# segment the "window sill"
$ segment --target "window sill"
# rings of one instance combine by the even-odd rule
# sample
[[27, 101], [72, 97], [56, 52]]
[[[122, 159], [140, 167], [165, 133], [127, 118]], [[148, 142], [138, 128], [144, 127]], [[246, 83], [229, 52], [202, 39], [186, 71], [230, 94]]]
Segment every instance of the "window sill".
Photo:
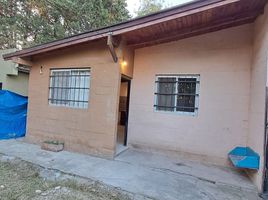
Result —
[[55, 104], [48, 104], [49, 107], [57, 108], [61, 108], [75, 110], [88, 110], [89, 107], [84, 108], [80, 107], [70, 106], [61, 105], [57, 104], [59, 105]]
[[196, 117], [198, 116], [198, 112], [197, 111], [193, 112], [181, 112], [167, 111], [161, 111], [154, 109], [155, 114], [156, 113], [165, 114], [171, 115], [184, 116], [189, 116]]

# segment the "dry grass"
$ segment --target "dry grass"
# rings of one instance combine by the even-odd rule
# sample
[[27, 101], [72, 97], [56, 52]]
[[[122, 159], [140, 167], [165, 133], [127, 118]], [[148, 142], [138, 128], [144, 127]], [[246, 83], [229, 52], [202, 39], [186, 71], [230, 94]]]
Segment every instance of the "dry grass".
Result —
[[122, 192], [117, 189], [113, 188], [91, 181], [85, 181], [81, 182], [75, 177], [71, 178], [52, 181], [40, 177], [39, 173], [41, 169], [38, 167], [23, 161], [15, 159], [11, 161], [0, 161], [0, 200], [73, 200], [71, 199], [80, 200], [129, 200], [130, 198], [128, 195]]

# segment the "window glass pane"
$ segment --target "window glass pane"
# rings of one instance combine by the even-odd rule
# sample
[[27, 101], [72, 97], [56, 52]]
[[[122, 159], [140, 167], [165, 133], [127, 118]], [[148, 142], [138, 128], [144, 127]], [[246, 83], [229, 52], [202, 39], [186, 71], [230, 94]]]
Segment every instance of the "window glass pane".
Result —
[[177, 106], [176, 111], [189, 112], [195, 112], [195, 96], [190, 96], [178, 95], [177, 100]]
[[195, 112], [195, 106], [196, 88], [196, 78], [178, 78], [178, 89], [177, 102], [177, 106], [176, 111], [189, 112]]
[[195, 94], [196, 90], [196, 78], [178, 78], [178, 93], [185, 94]]
[[174, 110], [175, 102], [175, 96], [176, 82], [176, 78], [172, 78], [166, 77], [164, 78], [160, 77], [159, 79], [158, 77], [157, 95], [157, 110], [168, 111], [172, 111]]

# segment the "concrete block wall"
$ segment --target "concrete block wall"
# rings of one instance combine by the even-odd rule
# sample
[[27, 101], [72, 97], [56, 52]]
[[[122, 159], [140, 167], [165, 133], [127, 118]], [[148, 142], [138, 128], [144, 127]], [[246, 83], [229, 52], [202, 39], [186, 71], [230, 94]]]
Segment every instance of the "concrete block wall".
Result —
[[[92, 44], [74, 47], [70, 49], [59, 51], [33, 58], [34, 65], [31, 70], [29, 84], [29, 95], [28, 118], [26, 139], [37, 144], [45, 140], [59, 140], [64, 142], [66, 151], [68, 150], [112, 158], [115, 152], [115, 146], [118, 102], [120, 79], [120, 68], [118, 64], [114, 63], [105, 42], [97, 42]], [[83, 67], [89, 67], [91, 71], [89, 104], [88, 109], [81, 109], [48, 105], [48, 93], [50, 68], [81, 68]], [[44, 73], [40, 74], [41, 65]]]

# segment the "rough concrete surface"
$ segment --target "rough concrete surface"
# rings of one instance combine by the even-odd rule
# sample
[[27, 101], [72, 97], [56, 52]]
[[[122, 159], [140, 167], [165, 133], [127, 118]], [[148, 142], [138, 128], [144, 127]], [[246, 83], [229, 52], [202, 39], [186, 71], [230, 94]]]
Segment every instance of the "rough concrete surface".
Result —
[[10, 156], [14, 156], [41, 166], [46, 168], [53, 169], [98, 181], [121, 189], [136, 194], [136, 199], [143, 199], [147, 197], [162, 200], [241, 200], [255, 200], [259, 199], [256, 188], [242, 172], [227, 168], [210, 165], [206, 165], [177, 158], [170, 158], [166, 156], [145, 152], [143, 152], [131, 149], [121, 154], [114, 160], [103, 159], [86, 155], [63, 151], [57, 153], [41, 150], [39, 146], [25, 143], [19, 140], [0, 141], [0, 153]]

